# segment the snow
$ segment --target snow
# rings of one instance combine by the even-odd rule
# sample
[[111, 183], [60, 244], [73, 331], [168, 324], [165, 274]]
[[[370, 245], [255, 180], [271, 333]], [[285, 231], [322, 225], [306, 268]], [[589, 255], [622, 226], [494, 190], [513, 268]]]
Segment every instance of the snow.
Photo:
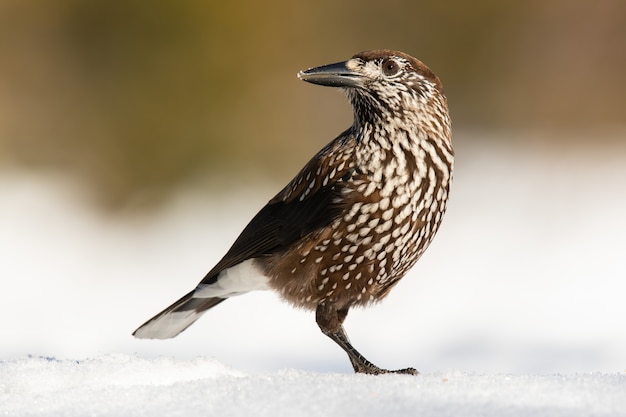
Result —
[[82, 202], [80, 192], [65, 179], [29, 173], [0, 171], [0, 394], [0, 415], [212, 415], [328, 415], [625, 415], [626, 318], [626, 219], [626, 147], [546, 149], [530, 142], [516, 149], [466, 137], [457, 141], [457, 164], [449, 208], [438, 236], [421, 260], [380, 305], [350, 312], [345, 327], [355, 347], [376, 365], [392, 369], [413, 366], [423, 374], [415, 378], [395, 375], [376, 377], [353, 375], [345, 354], [319, 331], [311, 312], [294, 310], [270, 292], [249, 293], [222, 303], [172, 341], [137, 340], [130, 335], [142, 323], [192, 289], [223, 254], [252, 215], [280, 188], [280, 184], [261, 184], [216, 198], [204, 190], [182, 190], [166, 208], [151, 216], [106, 217]]
[[229, 368], [214, 359], [202, 358], [187, 361], [168, 358], [144, 359], [116, 353], [82, 361], [32, 357], [0, 362], [0, 415], [21, 416], [179, 416], [345, 416], [449, 416], [453, 415], [498, 417], [538, 415], [563, 416], [626, 416], [626, 374], [549, 375], [480, 375], [457, 372], [439, 372], [417, 376], [397, 375], [372, 376], [289, 370], [267, 373], [246, 373]]

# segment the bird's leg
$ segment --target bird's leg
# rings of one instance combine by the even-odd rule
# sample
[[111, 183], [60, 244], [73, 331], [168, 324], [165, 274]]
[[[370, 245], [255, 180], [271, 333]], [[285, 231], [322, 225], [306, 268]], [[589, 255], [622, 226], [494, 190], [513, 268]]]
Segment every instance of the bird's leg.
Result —
[[391, 373], [408, 374], [415, 375], [419, 373], [413, 368], [400, 369], [392, 371], [380, 368], [369, 361], [352, 346], [344, 329], [342, 324], [346, 317], [348, 312], [348, 308], [338, 309], [331, 304], [323, 303], [317, 306], [316, 315], [316, 321], [322, 332], [336, 343], [347, 353], [352, 364], [353, 368], [356, 373], [376, 374]]
[[[369, 364], [370, 368], [378, 368], [370, 362], [354, 348], [351, 344], [343, 326], [343, 324], [348, 312], [348, 308], [341, 309], [336, 310], [337, 318], [339, 323], [338, 332], [337, 330], [338, 336], [343, 342], [338, 341], [336, 337], [330, 335], [322, 330], [325, 334], [338, 344], [347, 352], [354, 370], [357, 372], [363, 367], [362, 364], [365, 363]], [[316, 318], [319, 326], [320, 321]]]

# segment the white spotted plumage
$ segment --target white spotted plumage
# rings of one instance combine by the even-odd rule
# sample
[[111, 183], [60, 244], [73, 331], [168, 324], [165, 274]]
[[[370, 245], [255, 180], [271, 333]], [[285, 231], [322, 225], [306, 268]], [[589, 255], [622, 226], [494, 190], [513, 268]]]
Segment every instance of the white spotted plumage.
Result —
[[367, 361], [352, 348], [341, 326], [350, 307], [380, 301], [420, 257], [435, 235], [446, 207], [453, 167], [453, 152], [450, 141], [450, 122], [446, 101], [440, 81], [423, 63], [401, 52], [382, 50], [359, 53], [346, 62], [317, 68], [300, 73], [302, 79], [318, 84], [342, 87], [350, 100], [355, 116], [353, 125], [319, 152], [282, 191], [277, 194], [252, 220], [223, 259], [209, 272], [196, 289], [150, 320], [135, 333], [140, 337], [172, 337], [195, 321], [202, 313], [228, 297], [257, 289], [272, 288], [295, 306], [316, 310], [316, 317], [321, 329], [347, 352], [356, 371], [374, 373], [385, 372]]

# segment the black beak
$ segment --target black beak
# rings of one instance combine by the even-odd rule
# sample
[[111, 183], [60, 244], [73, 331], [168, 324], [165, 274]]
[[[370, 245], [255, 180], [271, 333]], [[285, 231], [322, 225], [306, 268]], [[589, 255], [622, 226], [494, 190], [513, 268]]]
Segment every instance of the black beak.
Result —
[[298, 78], [311, 83], [325, 86], [338, 87], [357, 87], [362, 85], [363, 76], [345, 67], [347, 62], [340, 62], [301, 71], [298, 74]]

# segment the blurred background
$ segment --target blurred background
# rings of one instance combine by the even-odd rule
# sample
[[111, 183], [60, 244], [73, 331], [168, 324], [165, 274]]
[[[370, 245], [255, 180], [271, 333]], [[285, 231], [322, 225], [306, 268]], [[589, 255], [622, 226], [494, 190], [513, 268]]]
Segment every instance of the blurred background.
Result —
[[416, 1], [221, 2], [184, 0], [175, 2], [58, 0], [51, 2], [4, 0], [0, 3], [0, 228], [0, 359], [27, 354], [79, 358], [118, 350], [143, 355], [212, 356], [241, 369], [272, 370], [288, 367], [350, 371], [342, 352], [319, 333], [311, 313], [294, 311], [270, 294], [253, 294], [226, 302], [177, 339], [165, 342], [138, 341], [129, 337], [134, 328], [192, 288], [229, 247], [246, 223], [318, 150], [351, 123], [351, 110], [340, 93], [297, 81], [298, 70], [346, 59], [362, 50], [385, 48], [402, 50], [423, 60], [443, 80], [452, 113], [457, 163], [451, 203], [440, 234], [420, 262], [382, 305], [352, 313], [346, 325], [357, 347], [377, 365], [393, 367], [414, 366], [423, 371], [451, 369], [479, 372], [577, 372], [626, 370], [626, 266], [623, 255], [626, 248], [626, 5], [622, 0]]

